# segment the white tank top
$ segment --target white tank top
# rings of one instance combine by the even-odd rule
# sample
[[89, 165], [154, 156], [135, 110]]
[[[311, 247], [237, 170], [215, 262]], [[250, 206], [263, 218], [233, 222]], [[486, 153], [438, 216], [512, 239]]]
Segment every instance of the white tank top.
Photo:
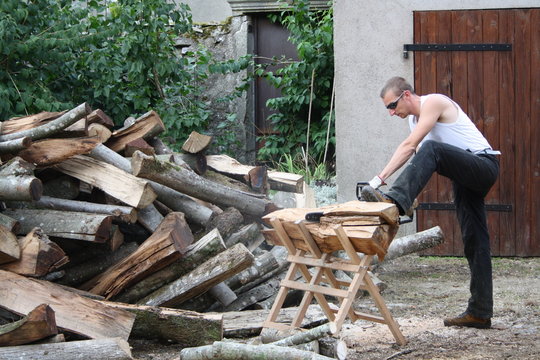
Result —
[[[458, 111], [457, 121], [450, 123], [443, 123], [437, 122], [428, 134], [424, 138], [420, 144], [427, 140], [432, 140], [449, 144], [461, 148], [465, 150], [469, 150], [474, 153], [485, 149], [490, 150], [492, 149], [490, 145], [486, 139], [470, 119], [457, 104], [453, 100], [449, 99], [457, 107]], [[417, 123], [417, 117], [411, 114], [408, 119], [411, 132], [415, 127]], [[435, 93], [430, 95], [421, 96], [421, 107], [427, 98]]]

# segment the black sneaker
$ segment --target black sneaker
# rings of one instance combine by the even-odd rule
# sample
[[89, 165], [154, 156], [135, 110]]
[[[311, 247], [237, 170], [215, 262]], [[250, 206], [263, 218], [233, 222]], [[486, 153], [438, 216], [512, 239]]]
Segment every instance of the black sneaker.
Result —
[[[368, 185], [362, 187], [361, 192], [361, 196], [360, 200], [368, 202], [382, 202], [395, 204], [399, 209], [399, 205], [396, 202], [381, 191], [370, 186]], [[412, 206], [406, 211], [405, 210], [405, 215], [412, 219], [414, 215], [414, 210], [418, 205], [417, 199], [415, 199]]]

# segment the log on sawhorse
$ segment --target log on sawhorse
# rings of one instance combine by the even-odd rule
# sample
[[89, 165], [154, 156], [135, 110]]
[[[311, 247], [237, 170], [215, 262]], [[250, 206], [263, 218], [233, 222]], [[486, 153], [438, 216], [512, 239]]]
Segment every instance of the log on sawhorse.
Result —
[[[333, 228], [349, 259], [332, 257], [330, 253], [322, 252], [301, 219], [295, 223], [302, 235], [307, 251], [296, 247], [278, 218], [272, 218], [270, 221], [281, 243], [286, 247], [289, 254], [287, 258], [290, 266], [280, 286], [277, 297], [263, 326], [280, 330], [288, 330], [299, 327], [313, 298], [318, 302], [329, 321], [332, 333], [337, 334], [340, 330], [347, 316], [353, 321], [360, 319], [387, 324], [398, 345], [405, 345], [406, 341], [397, 323], [393, 318], [377, 288], [368, 274], [369, 267], [373, 259], [373, 253], [360, 257], [353, 246], [342, 225], [336, 224]], [[304, 295], [297, 312], [290, 325], [276, 322], [277, 318], [285, 300], [288, 291], [294, 289], [304, 291]], [[357, 312], [352, 307], [356, 294], [361, 289], [367, 291], [373, 299], [381, 315]], [[332, 272], [339, 270], [344, 271], [352, 274], [352, 281], [338, 280]], [[339, 309], [332, 309], [325, 296], [331, 296], [339, 299]], [[301, 273], [306, 282], [294, 281], [297, 270]], [[309, 270], [309, 266], [315, 270], [312, 275]]]

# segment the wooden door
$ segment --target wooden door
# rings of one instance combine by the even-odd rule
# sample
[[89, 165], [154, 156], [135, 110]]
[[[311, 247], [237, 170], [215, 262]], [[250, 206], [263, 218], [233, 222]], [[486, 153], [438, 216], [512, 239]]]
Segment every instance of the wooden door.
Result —
[[[414, 52], [415, 91], [419, 94], [436, 92], [448, 95], [458, 102], [483, 133], [494, 148], [501, 150], [499, 179], [486, 198], [492, 256], [540, 256], [540, 45], [540, 9], [508, 9], [502, 10], [420, 11], [414, 14], [414, 44], [511, 44], [511, 51], [428, 51]], [[445, 234], [446, 243], [428, 253], [439, 255], [463, 255], [463, 246], [455, 212], [451, 209], [453, 198], [450, 180], [435, 174], [419, 198], [421, 206], [417, 213], [417, 224], [419, 231], [439, 224]]]

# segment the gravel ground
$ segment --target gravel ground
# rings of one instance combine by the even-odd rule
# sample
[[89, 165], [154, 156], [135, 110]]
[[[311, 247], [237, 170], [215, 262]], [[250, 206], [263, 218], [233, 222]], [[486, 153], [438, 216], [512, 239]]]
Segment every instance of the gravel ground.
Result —
[[[409, 255], [382, 265], [377, 271], [378, 276], [389, 286], [382, 293], [386, 303], [401, 329], [408, 342], [405, 346], [397, 346], [387, 326], [359, 320], [353, 324], [346, 322], [340, 334], [341, 339], [345, 341], [349, 349], [348, 359], [521, 359], [540, 359], [540, 258], [493, 258], [495, 307], [491, 330], [443, 327], [442, 318], [460, 314], [465, 308], [468, 297], [468, 267], [464, 258], [435, 257], [424, 257]], [[161, 360], [178, 359], [180, 348], [175, 345], [168, 345], [139, 341], [130, 341], [134, 358], [140, 360]], [[354, 305], [361, 311], [375, 310], [373, 302], [368, 297], [360, 297]]]

